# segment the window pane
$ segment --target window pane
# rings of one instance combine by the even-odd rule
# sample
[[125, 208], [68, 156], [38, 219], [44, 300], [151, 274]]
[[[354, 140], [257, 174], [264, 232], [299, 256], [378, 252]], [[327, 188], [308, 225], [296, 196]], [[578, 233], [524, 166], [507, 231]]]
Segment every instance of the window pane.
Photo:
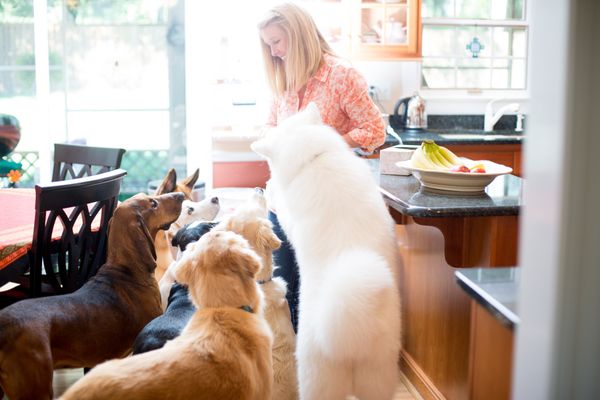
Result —
[[16, 96], [35, 96], [35, 72], [31, 66], [30, 68], [10, 71], [0, 71], [0, 99], [9, 99]]
[[523, 28], [501, 27], [493, 27], [493, 51], [492, 56], [497, 57], [515, 56], [524, 57], [525, 55], [525, 32]]
[[381, 43], [383, 39], [383, 33], [384, 9], [363, 9], [361, 12], [361, 39], [362, 43]]
[[423, 18], [451, 18], [509, 20], [524, 20], [524, 0], [428, 0], [422, 0], [422, 14]]
[[85, 139], [88, 145], [108, 147], [123, 147], [129, 149], [169, 149], [169, 111], [103, 111], [101, 112], [69, 112], [67, 116], [69, 131], [69, 140]]
[[162, 24], [166, 22], [168, 11], [167, 6], [169, 2], [165, 0], [150, 1], [144, 0], [131, 0], [125, 1], [103, 0], [95, 0], [93, 1], [67, 1], [67, 10], [69, 14], [69, 18], [78, 25], [105, 24], [134, 24], [138, 25], [149, 24]]
[[490, 88], [490, 80], [491, 72], [490, 68], [491, 64], [490, 60], [486, 59], [474, 59], [471, 58], [465, 59], [458, 60], [457, 80], [456, 83], [457, 87], [462, 88]]
[[112, 109], [169, 108], [169, 80], [164, 78], [168, 76], [168, 63], [165, 36], [166, 27], [127, 27], [123, 26], [99, 27], [81, 27], [73, 26], [66, 35], [68, 89], [69, 93], [67, 100], [68, 108], [80, 109], [85, 108], [97, 109], [108, 108]]
[[423, 86], [431, 88], [453, 88], [455, 85], [455, 76], [456, 70], [455, 59], [451, 58], [438, 58], [434, 59], [424, 59], [422, 67], [423, 81]]
[[454, 17], [454, 0], [422, 0], [422, 14], [423, 18], [435, 18]]
[[525, 58], [527, 54], [527, 34], [525, 28], [513, 28], [512, 49], [512, 55], [514, 56], [521, 57]]
[[424, 26], [423, 31], [422, 54], [424, 57], [429, 56], [454, 56], [457, 54], [456, 45], [456, 34], [455, 27], [441, 26]]
[[456, 17], [459, 18], [487, 19], [491, 18], [491, 13], [490, 0], [456, 0]]
[[26, 22], [32, 22], [33, 16], [33, 0], [21, 0], [17, 1], [0, 1], [0, 22], [5, 23], [10, 22], [14, 23], [19, 22], [21, 23]]
[[[458, 44], [457, 44], [459, 51], [458, 55], [474, 58], [489, 57], [491, 54], [491, 28], [487, 27], [467, 26], [461, 26], [456, 28], [456, 36]], [[473, 52], [466, 46], [470, 46], [476, 37], [481, 46], [480, 50], [477, 54], [477, 57], [473, 57]]]
[[450, 89], [456, 86], [455, 80], [456, 74], [454, 69], [436, 68], [423, 68], [423, 84], [422, 82], [423, 87], [427, 88], [446, 89]]
[[517, 59], [512, 61], [512, 69], [511, 82], [510, 87], [513, 89], [525, 89], [526, 75], [526, 61], [523, 59]]

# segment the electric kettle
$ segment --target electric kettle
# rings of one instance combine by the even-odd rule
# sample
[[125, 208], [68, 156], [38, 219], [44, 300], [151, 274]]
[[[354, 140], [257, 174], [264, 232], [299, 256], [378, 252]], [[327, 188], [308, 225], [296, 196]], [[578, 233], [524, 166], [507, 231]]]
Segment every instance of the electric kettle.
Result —
[[427, 128], [427, 115], [425, 109], [425, 102], [423, 98], [416, 93], [413, 96], [401, 99], [396, 103], [393, 114], [389, 118], [389, 123], [394, 130], [422, 130]]

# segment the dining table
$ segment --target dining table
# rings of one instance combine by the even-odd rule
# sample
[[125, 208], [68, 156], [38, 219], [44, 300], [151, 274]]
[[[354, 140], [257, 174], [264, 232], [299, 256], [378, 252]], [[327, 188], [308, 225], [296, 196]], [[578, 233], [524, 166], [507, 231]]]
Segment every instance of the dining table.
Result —
[[[26, 270], [28, 264], [27, 255], [28, 251], [32, 246], [34, 230], [36, 193], [34, 188], [1, 188], [0, 193], [0, 291], [11, 289], [11, 280], [14, 276]], [[55, 225], [52, 234], [52, 240], [59, 240], [63, 232], [61, 223]], [[100, 218], [96, 218], [92, 224], [92, 229], [98, 229]], [[81, 214], [75, 224], [75, 229], [81, 225]]]
[[[0, 272], [25, 256], [32, 244], [35, 212], [35, 190], [32, 188], [5, 188], [0, 190]], [[3, 283], [0, 277], [0, 284]]]

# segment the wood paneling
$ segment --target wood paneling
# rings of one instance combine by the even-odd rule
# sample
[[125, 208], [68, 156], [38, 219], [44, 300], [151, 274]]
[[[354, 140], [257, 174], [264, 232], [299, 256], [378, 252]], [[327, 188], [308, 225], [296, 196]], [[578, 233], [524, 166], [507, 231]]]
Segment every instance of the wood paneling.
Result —
[[458, 286], [454, 275], [455, 267], [496, 266], [515, 265], [518, 221], [517, 217], [435, 218], [414, 218], [404, 216], [398, 220], [397, 233], [403, 265], [401, 271], [402, 320], [403, 324], [403, 351], [400, 362], [404, 373], [425, 399], [468, 399], [472, 393], [469, 371], [471, 340], [471, 298]]
[[513, 356], [513, 331], [503, 325], [487, 310], [472, 299], [472, 339], [470, 372], [471, 376], [471, 400], [506, 400], [510, 399], [511, 381], [511, 375]]
[[464, 157], [475, 160], [488, 160], [511, 167], [514, 175], [521, 176], [521, 144], [498, 144], [472, 145], [447, 145], [446, 147], [461, 157]]

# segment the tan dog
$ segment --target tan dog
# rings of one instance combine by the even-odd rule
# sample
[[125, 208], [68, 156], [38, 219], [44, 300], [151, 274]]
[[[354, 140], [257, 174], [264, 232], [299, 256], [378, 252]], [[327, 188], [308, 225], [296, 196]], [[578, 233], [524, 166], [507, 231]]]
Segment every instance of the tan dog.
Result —
[[218, 225], [214, 227], [213, 231], [225, 230], [237, 233], [247, 239], [251, 246], [263, 260], [263, 267], [258, 274], [257, 278], [265, 297], [265, 317], [273, 333], [273, 369], [274, 375], [273, 400], [294, 400], [298, 398], [297, 378], [294, 354], [295, 350], [296, 336], [293, 329], [289, 307], [286, 297], [286, 283], [281, 277], [272, 277], [273, 271], [273, 263], [272, 252], [280, 247], [281, 242], [273, 232], [271, 222], [266, 218], [268, 212], [263, 190], [258, 187], [249, 200], [244, 203], [231, 214], [223, 219]]
[[271, 398], [272, 382], [271, 347], [272, 339], [270, 330], [262, 314], [262, 295], [255, 280], [255, 275], [261, 267], [261, 261], [245, 239], [233, 232], [208, 232], [199, 241], [189, 246], [175, 272], [177, 280], [189, 287], [190, 298], [198, 309], [179, 337], [170, 341], [162, 348], [123, 359], [110, 361], [98, 366], [73, 385], [60, 399], [66, 400], [125, 399], [240, 400], [262, 400]]
[[108, 248], [107, 261], [90, 280], [74, 293], [20, 301], [0, 311], [0, 385], [11, 400], [28, 399], [44, 400], [53, 398], [52, 384], [53, 369], [91, 367], [108, 359], [122, 357], [128, 354], [139, 331], [151, 320], [162, 312], [158, 287], [153, 275], [157, 263], [153, 240], [159, 229], [165, 229], [180, 215], [183, 194], [177, 193], [160, 196], [135, 195], [118, 206], [110, 222], [108, 237]]
[[[154, 195], [158, 195], [175, 192], [183, 193], [186, 200], [192, 201], [192, 195], [193, 189], [199, 177], [199, 168], [191, 175], [178, 183], [175, 169], [171, 168], [157, 189]], [[157, 283], [161, 278], [168, 267], [174, 260], [171, 249], [170, 241], [167, 236], [167, 232], [161, 232], [156, 235], [154, 243], [157, 255], [157, 266], [155, 272], [155, 276]]]

